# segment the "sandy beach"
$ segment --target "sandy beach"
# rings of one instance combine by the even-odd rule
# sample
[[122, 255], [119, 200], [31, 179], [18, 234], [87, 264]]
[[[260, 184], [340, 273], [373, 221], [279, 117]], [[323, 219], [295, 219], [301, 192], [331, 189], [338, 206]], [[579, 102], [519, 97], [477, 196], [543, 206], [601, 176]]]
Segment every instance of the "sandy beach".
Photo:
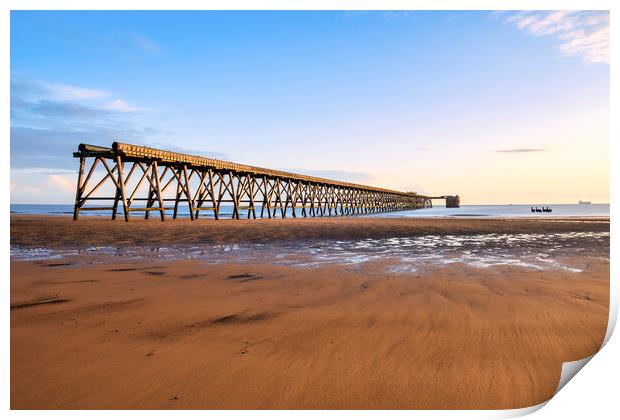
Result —
[[[600, 348], [607, 326], [609, 295], [609, 236], [588, 239], [587, 233], [609, 233], [609, 219], [554, 219], [550, 220], [341, 218], [243, 221], [182, 220], [167, 222], [134, 220], [130, 224], [93, 217], [75, 223], [65, 217], [11, 215], [11, 249], [82, 250], [96, 247], [90, 252], [11, 260], [11, 409], [137, 408], [152, 409], [284, 409], [471, 409], [524, 408], [550, 399], [558, 384], [562, 362], [588, 357]], [[256, 251], [253, 259], [169, 258], [124, 254], [125, 250], [162, 246], [279, 243], [304, 249], [312, 239], [328, 248], [333, 241], [479, 235], [520, 235], [521, 241], [542, 233], [568, 245], [541, 259], [544, 269], [515, 264], [428, 263], [413, 271], [392, 271], [393, 257], [365, 259], [358, 263], [293, 264], [303, 253], [294, 254], [292, 263], [274, 263], [277, 247]], [[497, 253], [496, 249], [461, 241], [458, 252]], [[526, 255], [543, 253], [534, 242]], [[115, 251], [98, 252], [104, 245]]]

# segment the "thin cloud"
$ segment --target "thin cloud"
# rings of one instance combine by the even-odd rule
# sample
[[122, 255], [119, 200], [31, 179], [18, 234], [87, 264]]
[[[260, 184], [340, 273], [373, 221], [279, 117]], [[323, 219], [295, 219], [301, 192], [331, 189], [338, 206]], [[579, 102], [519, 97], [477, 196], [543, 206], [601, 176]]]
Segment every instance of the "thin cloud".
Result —
[[385, 10], [381, 11], [373, 10], [349, 10], [344, 12], [344, 18], [356, 18], [360, 16], [366, 16], [370, 15], [375, 16], [379, 16], [389, 21], [398, 19], [415, 21], [417, 18], [415, 11], [407, 10]]
[[559, 52], [565, 56], [578, 56], [588, 63], [610, 63], [609, 28], [610, 20], [608, 11], [524, 11], [511, 14], [506, 18], [506, 22], [515, 26], [519, 29], [535, 36], [548, 36], [556, 39]]
[[121, 99], [116, 99], [104, 105], [103, 108], [106, 109], [121, 112], [136, 112], [138, 109], [134, 106], [129, 103], [128, 102]]
[[66, 169], [57, 168], [37, 167], [27, 167], [25, 168], [11, 168], [11, 173], [20, 174], [34, 174], [39, 175], [43, 174], [52, 175], [75, 175], [75, 169], [70, 169], [72, 170]]
[[153, 41], [147, 37], [143, 35], [134, 35], [132, 40], [134, 46], [143, 52], [153, 55], [160, 54], [161, 50], [160, 46]]
[[53, 187], [59, 188], [61, 190], [69, 193], [74, 192], [76, 188], [76, 184], [73, 176], [64, 176], [55, 174], [47, 175], [47, 180], [49, 184]]
[[11, 190], [12, 195], [17, 194], [33, 194], [38, 195], [42, 193], [44, 192], [39, 188], [35, 186], [25, 184], [21, 183], [19, 184], [15, 182], [11, 182]]
[[527, 148], [517, 148], [513, 149], [506, 149], [494, 150], [494, 152], [499, 153], [531, 153], [544, 152], [548, 151], [547, 149]]
[[57, 117], [64, 118], [68, 117], [83, 118], [98, 118], [107, 113], [107, 110], [81, 105], [76, 103], [66, 102], [45, 101], [42, 101], [31, 104], [30, 111], [40, 116], [51, 117]]
[[344, 17], [347, 18], [354, 18], [359, 16], [366, 15], [370, 12], [366, 10], [345, 10], [344, 13]]
[[388, 10], [383, 12], [383, 16], [388, 20], [399, 19], [408, 19], [415, 20], [415, 14], [413, 11], [403, 10]]
[[57, 101], [77, 101], [101, 99], [110, 96], [109, 92], [105, 90], [57, 83], [52, 83], [39, 80], [19, 80], [11, 80], [11, 95], [13, 103], [13, 98], [17, 98], [23, 101], [34, 101], [43, 99]]
[[123, 115], [139, 111], [138, 107], [122, 99], [112, 97], [111, 93], [105, 90], [49, 82], [37, 80], [11, 80], [11, 120], [12, 126], [19, 126], [25, 122], [27, 126], [38, 125], [50, 125], [51, 119], [55, 119], [55, 123], [64, 125], [68, 123], [74, 126], [77, 121], [83, 122], [96, 120], [103, 121], [112, 118], [118, 119]]
[[83, 100], [104, 98], [110, 95], [110, 93], [104, 90], [87, 88], [63, 84], [52, 84], [43, 82], [39, 82], [49, 91], [49, 94], [53, 99], [61, 101], [68, 100]]

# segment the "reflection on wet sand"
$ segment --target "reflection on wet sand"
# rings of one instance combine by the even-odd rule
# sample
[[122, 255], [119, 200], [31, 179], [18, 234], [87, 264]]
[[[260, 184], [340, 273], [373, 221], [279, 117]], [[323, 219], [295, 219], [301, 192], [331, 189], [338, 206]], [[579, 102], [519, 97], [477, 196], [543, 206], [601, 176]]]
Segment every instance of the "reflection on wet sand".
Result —
[[270, 259], [272, 263], [304, 267], [317, 267], [326, 264], [355, 265], [378, 260], [390, 260], [387, 270], [395, 272], [416, 271], [435, 264], [461, 263], [482, 268], [497, 265], [514, 265], [537, 270], [563, 270], [579, 272], [584, 269], [568, 262], [570, 255], [587, 255], [590, 249], [596, 249], [596, 254], [609, 250], [609, 232], [565, 232], [536, 234], [530, 233], [462, 235], [434, 235], [354, 240], [274, 241], [268, 244], [263, 243], [187, 246], [180, 245], [164, 247], [92, 247], [81, 250], [12, 247], [11, 256], [16, 259], [30, 260], [89, 255], [120, 257], [131, 259], [147, 257], [152, 258], [175, 259], [185, 258], [204, 259], [212, 263], [237, 262], [254, 263]]

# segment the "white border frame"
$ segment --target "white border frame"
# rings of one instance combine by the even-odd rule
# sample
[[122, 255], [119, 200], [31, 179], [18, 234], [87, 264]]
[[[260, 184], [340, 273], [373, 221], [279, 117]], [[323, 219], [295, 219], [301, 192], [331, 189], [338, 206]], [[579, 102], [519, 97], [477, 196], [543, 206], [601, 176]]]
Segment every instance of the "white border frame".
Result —
[[[0, 175], [6, 188], [10, 181], [10, 120], [9, 116], [10, 102], [10, 10], [134, 10], [139, 9], [172, 10], [385, 10], [610, 10], [612, 23], [615, 17], [613, 1], [537, 0], [383, 0], [305, 0], [291, 1], [275, 0], [253, 1], [248, 0], [212, 1], [175, 0], [171, 1], [92, 0], [88, 2], [73, 0], [45, 1], [41, 0], [5, 0], [2, 4], [3, 12], [0, 16], [0, 38], [2, 47], [2, 57], [0, 93], [4, 104], [0, 122], [5, 134], [1, 154], [4, 165], [0, 166]], [[534, 416], [538, 418], [581, 418], [593, 415], [597, 418], [609, 418], [609, 413], [618, 412], [618, 399], [614, 390], [615, 380], [620, 371], [618, 338], [610, 339], [617, 318], [618, 306], [618, 271], [614, 263], [618, 259], [617, 245], [618, 229], [611, 223], [611, 240], [610, 321], [605, 346], [579, 374], [578, 379], [571, 381]], [[546, 404], [542, 404], [528, 409], [496, 411], [329, 411], [322, 412], [308, 411], [175, 411], [172, 415], [190, 418], [202, 418], [207, 415], [225, 419], [232, 419], [242, 415], [260, 419], [287, 418], [291, 415], [302, 418], [312, 418], [318, 415], [330, 418], [354, 416], [362, 419], [377, 416], [395, 418], [500, 418], [520, 416], [536, 411]], [[10, 409], [10, 356], [10, 314], [8, 310], [10, 303], [9, 283], [10, 273], [10, 219], [6, 216], [2, 221], [4, 258], [2, 264], [4, 283], [0, 290], [3, 305], [2, 322], [0, 373], [0, 395], [3, 411]], [[13, 411], [9, 414], [16, 418], [46, 417], [68, 419], [85, 417], [102, 418], [117, 415], [154, 419], [169, 417], [172, 413], [165, 411], [127, 411], [112, 412], [100, 411]], [[611, 216], [614, 220], [619, 211], [614, 198], [618, 196], [620, 173], [618, 166], [617, 119], [610, 118], [610, 192]], [[611, 90], [610, 115], [616, 115], [618, 93], [617, 74], [612, 71], [610, 75]], [[615, 68], [618, 37], [612, 28], [611, 33], [611, 70]], [[5, 202], [5, 214], [9, 214], [9, 202]]]

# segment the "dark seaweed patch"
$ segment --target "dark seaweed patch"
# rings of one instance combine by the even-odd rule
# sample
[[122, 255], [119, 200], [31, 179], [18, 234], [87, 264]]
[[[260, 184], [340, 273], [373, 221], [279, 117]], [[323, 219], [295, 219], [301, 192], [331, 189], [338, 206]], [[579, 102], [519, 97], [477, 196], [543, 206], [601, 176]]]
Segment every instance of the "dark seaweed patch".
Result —
[[262, 313], [258, 313], [250, 316], [246, 318], [246, 321], [250, 322], [255, 321], [253, 322], [259, 321], [263, 321], [273, 317], [273, 315], [269, 313], [263, 312]]
[[179, 278], [184, 279], [191, 279], [203, 277], [206, 275], [204, 274], [186, 274], [188, 275], [183, 275], [179, 276]]
[[43, 264], [43, 266], [48, 267], [53, 267], [68, 266], [72, 265], [71, 263], [67, 262], [64, 262], [60, 263], [55, 263]]
[[231, 314], [233, 315], [222, 316], [224, 317], [217, 318], [211, 321], [211, 323], [216, 324], [224, 324], [233, 322], [237, 320], [239, 315], [235, 314]]
[[44, 298], [32, 301], [22, 302], [13, 304], [10, 306], [10, 310], [22, 309], [29, 307], [50, 304], [58, 304], [68, 302], [71, 300], [55, 297], [51, 297], [49, 298]]
[[263, 277], [258, 275], [247, 273], [243, 273], [241, 274], [231, 275], [227, 277], [227, 279], [236, 280], [240, 281], [238, 282], [243, 282], [262, 279]]

